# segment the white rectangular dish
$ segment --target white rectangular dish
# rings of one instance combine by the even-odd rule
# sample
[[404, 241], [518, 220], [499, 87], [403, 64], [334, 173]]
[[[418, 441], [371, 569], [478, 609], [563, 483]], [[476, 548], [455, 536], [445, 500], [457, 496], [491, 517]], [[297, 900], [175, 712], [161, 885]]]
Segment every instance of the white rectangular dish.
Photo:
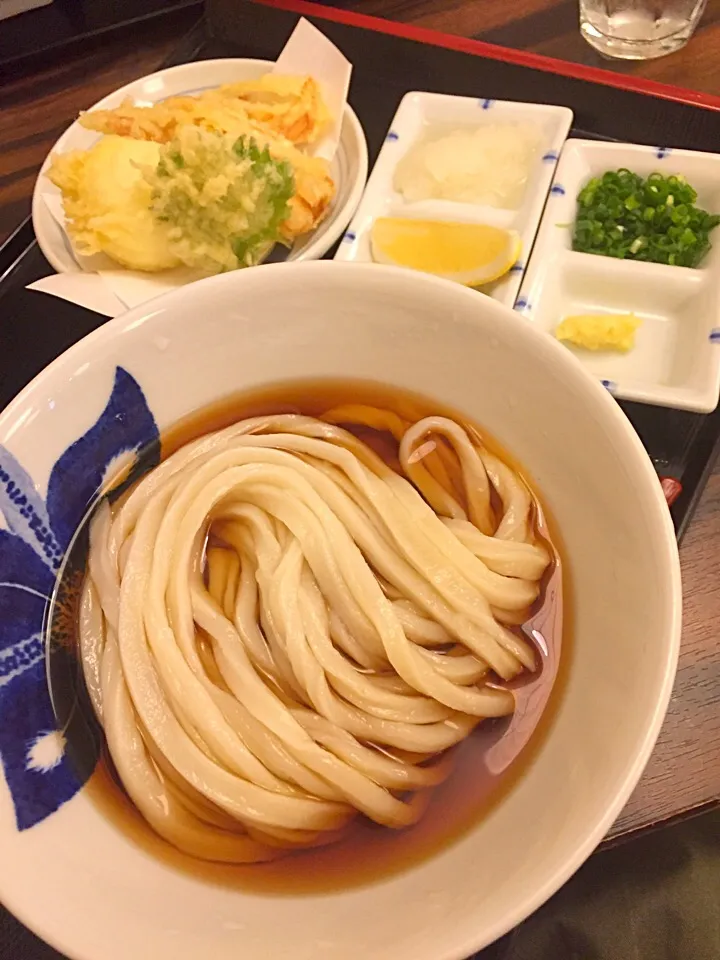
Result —
[[624, 167], [646, 178], [650, 173], [682, 174], [698, 194], [696, 205], [711, 213], [720, 213], [720, 155], [631, 144], [569, 139], [564, 147], [534, 248], [514, 308], [551, 336], [563, 317], [582, 314], [633, 313], [641, 320], [634, 348], [625, 354], [568, 347], [595, 376], [618, 398], [706, 413], [716, 409], [720, 392], [720, 226], [710, 233], [711, 249], [697, 269], [572, 251], [572, 237], [578, 193], [589, 179]]
[[[482, 223], [517, 231], [521, 241], [521, 252], [517, 261], [505, 276], [481, 289], [490, 296], [510, 306], [514, 303], [535, 237], [561, 149], [569, 131], [573, 115], [568, 107], [484, 99], [423, 92], [410, 92], [403, 97], [384, 142], [355, 215], [335, 256], [335, 260], [371, 262], [370, 230], [377, 217], [399, 217]], [[394, 187], [394, 177], [398, 162], [433, 128], [451, 131], [497, 124], [532, 124], [539, 129], [540, 138], [519, 206], [515, 209], [446, 200], [407, 201]]]

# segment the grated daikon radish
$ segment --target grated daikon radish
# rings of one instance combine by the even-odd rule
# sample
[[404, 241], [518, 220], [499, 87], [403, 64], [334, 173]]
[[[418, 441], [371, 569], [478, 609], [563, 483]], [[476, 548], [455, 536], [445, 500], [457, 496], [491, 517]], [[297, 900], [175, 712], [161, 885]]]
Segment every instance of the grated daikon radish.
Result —
[[394, 180], [395, 189], [408, 201], [413, 202], [431, 199], [442, 199], [509, 209], [516, 209], [521, 204], [531, 165], [540, 144], [540, 129], [533, 124], [497, 123], [475, 128], [457, 129], [439, 136], [435, 134], [422, 140], [403, 157], [397, 167]]

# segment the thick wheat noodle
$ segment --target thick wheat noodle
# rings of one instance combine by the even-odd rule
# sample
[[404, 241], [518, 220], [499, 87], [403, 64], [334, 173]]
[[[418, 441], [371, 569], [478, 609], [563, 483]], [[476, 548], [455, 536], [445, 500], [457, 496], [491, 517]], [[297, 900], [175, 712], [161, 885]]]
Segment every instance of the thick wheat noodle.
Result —
[[[357, 716], [355, 711], [340, 702], [335, 705], [335, 711], [344, 714], [346, 728], [358, 727], [358, 723], [363, 721], [362, 716]], [[375, 694], [368, 684], [366, 688], [367, 692], [367, 699], [371, 702], [383, 699], [384, 691], [377, 686]], [[373, 712], [378, 712], [371, 709], [366, 719], [361, 732], [366, 733], [366, 728], [367, 722], [372, 720]], [[203, 613], [200, 609], [196, 609], [196, 617], [205, 624]], [[379, 730], [376, 734], [376, 738], [382, 742], [383, 738]], [[448, 712], [445, 710], [439, 715], [444, 718], [448, 716]], [[405, 701], [409, 704], [419, 700], [420, 699], [414, 696], [413, 701]], [[331, 706], [326, 700], [326, 709], [330, 710]], [[359, 687], [357, 681], [354, 682], [356, 692]], [[427, 720], [437, 719], [428, 715]], [[206, 627], [211, 633], [213, 627]], [[417, 707], [413, 707], [413, 710], [418, 713]], [[197, 600], [201, 600], [201, 596], [197, 596]], [[369, 685], [370, 678], [366, 678]], [[384, 698], [387, 700], [387, 693]], [[428, 726], [427, 730], [432, 729]], [[407, 728], [411, 731], [413, 728]]]
[[[455, 490], [452, 469], [454, 467], [452, 449], [441, 441], [434, 440], [421, 462], [415, 464], [412, 479], [434, 509], [439, 510], [433, 497], [437, 497], [440, 503], [448, 503], [452, 516], [457, 511], [460, 516], [463, 511], [454, 500], [452, 495]], [[323, 419], [334, 424], [361, 424], [377, 430], [389, 432], [399, 445], [412, 422], [399, 416], [391, 411], [371, 406], [349, 404], [340, 407], [336, 407], [323, 414]]]
[[[304, 547], [310, 554], [310, 562], [317, 577], [326, 585], [335, 574], [345, 579], [359, 607], [372, 610], [374, 627], [380, 635], [389, 661], [397, 672], [413, 687], [456, 709], [482, 716], [494, 715], [490, 700], [502, 699], [495, 696], [496, 691], [476, 692], [460, 690], [432, 671], [422, 656], [407, 639], [371, 571], [365, 564], [359, 562], [359, 551], [352, 548], [352, 542], [340, 522], [331, 522], [331, 513], [319, 497], [314, 502], [315, 509], [326, 517], [334, 546], [341, 544], [348, 549], [337, 553], [343, 565], [334, 565], [332, 555], [326, 544], [319, 544], [319, 526], [313, 526], [312, 512], [296, 505], [292, 509], [288, 507], [288, 500], [265, 487], [255, 488], [255, 495], [287, 522], [296, 525], [295, 532], [302, 538]], [[520, 671], [518, 667], [507, 668], [509, 655], [496, 643], [485, 642], [482, 651], [499, 672], [512, 674]], [[296, 479], [287, 478], [288, 484], [295, 485]], [[310, 527], [308, 532], [303, 525]]]
[[[319, 777], [296, 760], [287, 750], [282, 741], [261, 724], [256, 721], [240, 701], [233, 698], [234, 710], [230, 718], [237, 729], [241, 730], [247, 742], [257, 755], [262, 757], [268, 768], [291, 784], [295, 784], [309, 794], [326, 799], [342, 799], [341, 793], [325, 780]], [[202, 624], [208, 635], [214, 638], [223, 633], [231, 630], [230, 624], [206, 601], [203, 608], [197, 612], [198, 623]], [[222, 643], [217, 644], [217, 665], [226, 676], [232, 668], [222, 654]], [[227, 713], [231, 701], [226, 701], [224, 705]]]
[[428, 647], [448, 645], [452, 643], [452, 637], [445, 628], [423, 615], [422, 611], [411, 601], [402, 597], [390, 598], [394, 611], [404, 629], [407, 636], [415, 642]]
[[84, 585], [81, 597], [79, 612], [79, 646], [88, 693], [95, 714], [99, 722], [103, 722], [101, 669], [103, 654], [106, 643], [105, 626], [103, 622], [103, 612], [92, 580], [88, 577]]
[[[389, 827], [411, 824], [423, 813], [427, 791], [447, 776], [451, 760], [445, 751], [468, 735], [481, 718], [511, 713], [514, 698], [491, 677], [511, 678], [535, 663], [532, 649], [502, 624], [525, 618], [551, 557], [534, 539], [532, 497], [514, 473], [453, 421], [435, 417], [414, 423], [375, 408], [350, 406], [332, 410], [328, 417], [388, 431], [397, 440], [405, 480], [353, 434], [322, 420], [296, 415], [254, 417], [185, 445], [146, 476], [112, 508], [102, 504], [91, 525], [89, 566], [80, 609], [80, 645], [91, 701], [106, 733], [109, 751], [129, 796], [160, 835], [190, 855], [243, 863], [275, 858], [285, 850], [333, 842], [357, 811]], [[491, 503], [491, 486], [502, 509], [498, 518]], [[460, 468], [464, 488], [455, 483], [453, 466]], [[433, 456], [420, 458], [423, 441]]]
[[[254, 464], [224, 470], [219, 481], [200, 471], [193, 481], [194, 486], [203, 488], [204, 504], [197, 508], [199, 513], [208, 513], [232, 485], [244, 481], [249, 483], [256, 502], [265, 503], [269, 510], [293, 527], [301, 542], [307, 541], [304, 547], [321, 585], [343, 576], [351, 583], [353, 574], [359, 575], [355, 585], [364, 606], [389, 607], [376, 581], [364, 563], [357, 562], [362, 558], [345, 531], [319, 497], [297, 477], [284, 473], [281, 485], [309, 498], [318, 514], [323, 515], [329, 526], [333, 543], [344, 548], [337, 553], [345, 562], [343, 570], [334, 565], [334, 557], [323, 542], [320, 530], [315, 527], [317, 520], [312, 511], [287, 496], [277, 496], [274, 489], [262, 483], [266, 476], [271, 477], [279, 470], [282, 477], [284, 469]], [[395, 618], [387, 619], [383, 610], [376, 619], [375, 625], [381, 635], [389, 657], [399, 671], [412, 686], [429, 693], [428, 684], [441, 701], [457, 708], [461, 703], [465, 711], [485, 716], [495, 714], [493, 703], [502, 703], [499, 691], [472, 692], [444, 686], [442, 678], [430, 676], [420, 655], [407, 643], [401, 630], [393, 630]], [[179, 498], [173, 509], [178, 513], [169, 512], [165, 521], [169, 526], [180, 521], [180, 529], [193, 523], [183, 498]], [[277, 451], [266, 451], [265, 455], [273, 460], [282, 455]], [[229, 454], [223, 454], [219, 459], [229, 460]], [[274, 584], [280, 574], [276, 569]], [[372, 597], [373, 588], [377, 595]]]
[[[243, 467], [225, 470], [211, 481], [215, 463], [208, 463], [195, 474], [165, 510], [153, 537], [156, 559], [150, 574], [145, 621], [156, 664], [166, 685], [183, 694], [183, 709], [189, 712], [193, 721], [223, 754], [226, 762], [242, 763], [243, 757], [237, 750], [231, 755], [232, 731], [223, 725], [221, 711], [215, 710], [195, 663], [191, 635], [194, 630], [187, 581], [191, 570], [198, 518], [207, 516], [212, 508], [246, 475], [255, 476], [268, 469], [263, 465], [251, 463]], [[254, 711], [270, 729], [287, 740], [292, 751], [298, 753], [310, 768], [331, 778], [358, 807], [383, 822], [400, 824], [410, 822], [411, 808], [332, 756], [318, 749], [279, 707], [277, 700], [252, 670], [247, 659], [234, 663], [239, 675], [226, 678], [230, 687], [241, 688], [246, 703], [252, 702]], [[274, 816], [266, 819], [255, 810], [251, 813], [259, 825], [274, 825]], [[248, 804], [254, 794], [250, 784], [238, 800]], [[175, 564], [175, 585], [183, 584], [185, 589], [173, 590], [170, 556]], [[270, 800], [275, 808], [283, 806], [285, 799], [273, 795]], [[286, 815], [292, 818], [301, 811], [286, 809]], [[155, 736], [147, 717], [143, 717], [151, 735]], [[168, 610], [161, 599], [168, 594]], [[175, 636], [178, 648], [170, 639]], [[296, 805], [309, 802], [295, 800]]]
[[[525, 607], [537, 597], [537, 585], [499, 577], [486, 569], [483, 564], [476, 564], [470, 559], [469, 567], [460, 565], [459, 572], [461, 579], [465, 579], [469, 573], [482, 578], [488, 597], [499, 605], [520, 608]], [[435, 525], [430, 533], [444, 544], [446, 554], [450, 559], [455, 546], [455, 538], [445, 536], [440, 524], [430, 511], [425, 511], [426, 515], [421, 518], [424, 523], [431, 519]], [[370, 480], [368, 474], [358, 473], [363, 470], [359, 464], [353, 464], [353, 478], [364, 492], [368, 487], [364, 481]], [[401, 490], [411, 512], [419, 501], [410, 487], [406, 483]], [[369, 487], [371, 500], [373, 496], [386, 496], [388, 492], [376, 484]], [[335, 450], [332, 458], [338, 463], [347, 462], [347, 452]], [[417, 531], [413, 530], [414, 524], [406, 522], [405, 531], [418, 544]], [[385, 487], [392, 486], [396, 495], [398, 491], [397, 478], [393, 476], [391, 482], [385, 483]], [[326, 487], [323, 492], [333, 496], [335, 492]], [[343, 520], [349, 522], [347, 513], [342, 512]], [[495, 629], [491, 627], [496, 636], [503, 637]], [[398, 530], [395, 524], [390, 531]], [[313, 440], [305, 443], [313, 444]], [[462, 559], [467, 562], [467, 556]]]
[[[385, 651], [368, 618], [362, 609], [353, 603], [346, 582], [338, 577], [327, 585], [331, 593], [330, 599], [332, 608], [343, 613], [343, 620], [354, 636], [372, 654], [382, 662], [386, 661]], [[276, 565], [282, 553], [280, 546], [271, 531], [262, 529], [254, 522], [262, 512], [255, 507], [248, 509], [246, 504], [239, 506], [229, 504], [224, 519], [243, 519], [253, 523], [254, 544], [257, 556], [260, 562], [258, 566], [258, 579], [264, 577], [272, 580]], [[242, 530], [232, 525], [218, 522], [218, 532], [232, 544], [243, 543]]]
[[[451, 446], [457, 457], [462, 470], [469, 516], [472, 523], [482, 532], [488, 534], [493, 533], [494, 527], [490, 494], [490, 484], [484, 463], [462, 427], [445, 417], [428, 417], [411, 426], [404, 435], [400, 444], [399, 455], [401, 464], [406, 474], [412, 478], [412, 473], [415, 468], [414, 453], [420, 441], [430, 434], [435, 434], [445, 439]], [[464, 511], [446, 514], [452, 517], [464, 517]]]
[[272, 859], [276, 854], [272, 849], [245, 836], [236, 836], [216, 829], [205, 821], [189, 813], [186, 806], [178, 801], [176, 794], [160, 776], [147, 751], [124, 680], [116, 643], [108, 641], [103, 659], [103, 694], [106, 737], [116, 770], [127, 792], [142, 814], [160, 835], [183, 851], [199, 858], [233, 862], [252, 862]]
[[495, 572], [507, 576], [534, 581], [541, 577], [549, 562], [548, 551], [541, 545], [523, 541], [503, 540], [484, 535], [468, 522], [461, 520], [445, 519], [445, 523], [458, 539], [491, 569]]
[[[376, 684], [373, 677], [359, 672], [332, 646], [324, 598], [308, 568], [303, 569], [304, 560], [296, 543], [283, 560], [286, 565], [295, 560], [295, 583], [289, 586], [296, 589], [304, 631], [308, 641], [307, 655], [305, 659], [306, 670], [315, 675], [316, 681], [322, 685], [329, 680], [332, 685], [340, 685], [344, 697], [353, 704], [362, 705], [369, 714], [386, 719], [407, 720], [409, 711], [413, 722], [423, 724], [448, 719], [453, 712], [436, 702], [417, 696], [408, 697], [394, 693]], [[278, 579], [273, 589], [279, 593], [283, 587], [278, 571]], [[305, 686], [309, 687], [306, 673]]]
[[[412, 465], [406, 466], [405, 472], [435, 511], [442, 515], [461, 518], [465, 516], [464, 511], [453, 496], [453, 482], [442, 458], [443, 448], [433, 442], [421, 461], [413, 461]], [[393, 412], [369, 406], [350, 404], [334, 408], [324, 413], [323, 418], [329, 422], [337, 424], [348, 423], [359, 424], [390, 433], [399, 445], [411, 424]]]
[[329, 612], [329, 626], [331, 637], [335, 645], [362, 669], [369, 671], [376, 671], [385, 669], [386, 665], [384, 656], [379, 656], [365, 647], [351, 632], [340, 617], [336, 610], [332, 609]]
[[[154, 543], [165, 502], [151, 503], [141, 517], [136, 531], [134, 552], [139, 556], [129, 558], [121, 589], [121, 612], [118, 638], [124, 675], [136, 710], [148, 733], [178, 772], [203, 795], [238, 818], [254, 824], [276, 825], [314, 829], [323, 825], [335, 828], [347, 817], [345, 807], [321, 801], [279, 795], [235, 774], [207, 757], [187, 735], [173, 710], [171, 697], [166, 697], [160, 678], [174, 690], [176, 711], [178, 697], [182, 696], [184, 708], [203, 713], [203, 733], [223, 743], [225, 755], [237, 759], [243, 745], [235, 732], [226, 724], [207, 692], [191, 681], [187, 689], [182, 689], [172, 671], [182, 662], [178, 652], [174, 657], [171, 635], [145, 634], [142, 597], [149, 579]], [[153, 638], [162, 652], [160, 658], [147, 642]], [[179, 669], [187, 677], [189, 667]], [[143, 524], [148, 528], [148, 536], [144, 536]]]
[[[358, 536], [362, 537], [362, 546], [370, 553], [369, 537], [382, 540], [393, 551], [393, 541], [376, 522], [365, 523], [365, 517], [369, 516], [368, 509], [371, 505], [369, 499], [361, 494], [348, 479], [336, 469], [325, 464], [318, 464], [319, 468], [334, 480], [353, 502], [363, 509], [363, 518]], [[430, 643], [449, 643], [451, 639], [441, 625], [422, 617], [422, 611], [415, 609], [411, 615], [406, 607], [399, 607], [395, 604], [394, 609], [409, 639], [421, 644]], [[500, 607], [494, 608], [503, 610], [503, 617], [499, 618], [504, 623], [522, 623], [526, 619], [528, 606], [536, 598], [537, 588], [533, 582], [525, 586], [529, 588], [524, 599], [516, 596], [514, 601], [523, 605], [514, 607], [514, 611], [521, 611], [522, 617]], [[379, 577], [384, 592], [389, 598], [404, 597], [404, 593], [383, 577]], [[473, 531], [480, 537], [484, 536], [475, 527], [464, 521], [457, 521]], [[546, 552], [542, 554], [542, 570], [547, 566], [548, 557]], [[494, 580], [494, 584], [502, 590], [504, 585], [502, 578]], [[356, 654], [355, 658], [360, 663], [366, 662]], [[491, 593], [491, 598], [497, 601], [500, 597]], [[510, 589], [517, 590], [517, 584], [513, 584]], [[433, 614], [438, 617], [438, 611], [436, 606]], [[493, 582], [491, 572], [488, 582]], [[402, 601], [412, 607], [408, 600]], [[440, 639], [438, 634], [444, 634], [444, 638]], [[493, 540], [490, 536], [485, 540]]]
[[[518, 508], [515, 504], [519, 502], [525, 506], [525, 513], [529, 513], [530, 503], [529, 494], [527, 494], [524, 487], [519, 481], [515, 481], [515, 488], [510, 488], [510, 484], [506, 479], [506, 487], [508, 491], [508, 496], [512, 495], [513, 499], [513, 506], [515, 513], [519, 512]], [[486, 585], [493, 589], [504, 589], [506, 584], [502, 582], [502, 578], [495, 577], [491, 574], [487, 576], [487, 570], [483, 571], [481, 567], [474, 568], [476, 573], [480, 571], [484, 577]], [[530, 600], [534, 599], [537, 593], [537, 589], [533, 585], [533, 589], [526, 591], [526, 597]], [[344, 454], [338, 453], [334, 459], [339, 463]], [[516, 591], [521, 588], [517, 583], [512, 585]], [[408, 487], [405, 490], [406, 495], [411, 492]], [[357, 481], [357, 474], [351, 478]], [[358, 492], [362, 491], [361, 487]]]
[[485, 450], [480, 453], [487, 472], [503, 503], [503, 516], [494, 534], [495, 539], [522, 542], [528, 539], [531, 516], [531, 497], [525, 485], [519, 482], [512, 471], [494, 455]]

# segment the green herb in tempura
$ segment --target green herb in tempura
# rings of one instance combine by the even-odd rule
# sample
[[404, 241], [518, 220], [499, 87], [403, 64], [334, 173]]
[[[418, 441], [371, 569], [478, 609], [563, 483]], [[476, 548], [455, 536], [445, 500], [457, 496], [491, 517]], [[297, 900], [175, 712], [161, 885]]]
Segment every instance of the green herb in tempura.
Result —
[[289, 202], [295, 191], [294, 175], [288, 162], [273, 159], [266, 147], [262, 148], [251, 138], [219, 134], [183, 124], [174, 140], [164, 146], [156, 169], [142, 172], [152, 188], [152, 214], [160, 221], [168, 225], [170, 246], [174, 255], [185, 264], [206, 273], [216, 273], [259, 263], [280, 238], [280, 226], [290, 213]]
[[606, 172], [602, 177], [591, 179], [578, 195], [572, 246], [574, 250], [624, 259], [630, 259], [696, 268], [710, 248], [709, 234], [720, 222], [720, 217], [694, 206], [698, 194], [681, 175], [665, 176], [655, 172], [645, 179], [626, 169]]

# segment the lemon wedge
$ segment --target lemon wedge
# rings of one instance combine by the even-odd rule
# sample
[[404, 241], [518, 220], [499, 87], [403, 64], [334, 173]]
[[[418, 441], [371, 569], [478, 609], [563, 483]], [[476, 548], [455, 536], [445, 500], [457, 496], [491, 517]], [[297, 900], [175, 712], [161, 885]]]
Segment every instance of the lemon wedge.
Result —
[[378, 218], [374, 223], [371, 232], [371, 247], [373, 260], [378, 263], [400, 266], [431, 273], [469, 286], [478, 286], [495, 280], [507, 273], [516, 261], [520, 251], [520, 239], [517, 232], [482, 224], [398, 218]]

